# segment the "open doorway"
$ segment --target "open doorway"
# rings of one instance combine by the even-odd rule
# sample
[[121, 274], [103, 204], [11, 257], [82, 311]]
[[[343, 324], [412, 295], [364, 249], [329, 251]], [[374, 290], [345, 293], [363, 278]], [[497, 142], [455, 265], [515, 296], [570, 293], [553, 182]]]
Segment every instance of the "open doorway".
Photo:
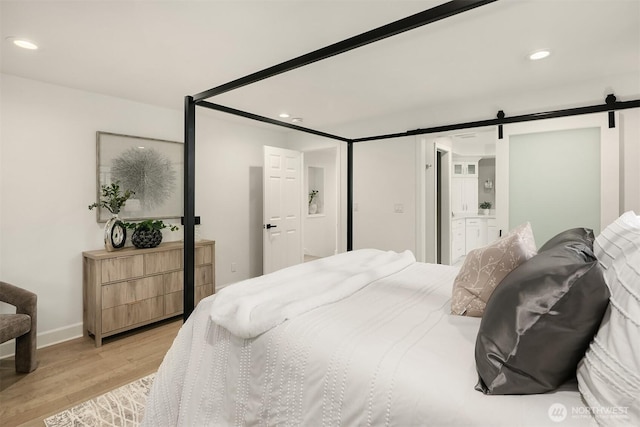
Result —
[[422, 261], [431, 263], [450, 264], [451, 254], [450, 236], [451, 224], [451, 149], [447, 141], [440, 138], [432, 138], [424, 137], [419, 140], [418, 145], [419, 150], [418, 185], [418, 190], [421, 195], [418, 199], [419, 215], [417, 249], [417, 258]]
[[[418, 217], [422, 222], [418, 224], [417, 259], [426, 262], [450, 265], [460, 263], [464, 258], [468, 251], [486, 241], [496, 228], [495, 224], [495, 199], [487, 196], [494, 196], [495, 166], [479, 170], [480, 159], [495, 159], [495, 139], [497, 135], [495, 128], [470, 130], [457, 134], [419, 137], [417, 141], [419, 165], [418, 188]], [[490, 200], [492, 209], [485, 211], [480, 209], [480, 194], [483, 202]], [[467, 229], [467, 219], [470, 225]]]

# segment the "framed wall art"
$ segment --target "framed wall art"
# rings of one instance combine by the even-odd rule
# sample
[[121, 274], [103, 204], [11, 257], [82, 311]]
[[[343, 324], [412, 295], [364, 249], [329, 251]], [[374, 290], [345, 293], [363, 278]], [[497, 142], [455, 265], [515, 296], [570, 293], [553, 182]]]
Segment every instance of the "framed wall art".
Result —
[[[178, 142], [103, 132], [98, 131], [96, 135], [97, 168], [96, 191], [96, 200], [100, 200], [102, 186], [118, 182], [122, 191], [131, 190], [136, 194], [128, 200], [119, 214], [120, 219], [131, 220], [180, 218], [183, 214], [183, 182], [184, 158], [183, 144]], [[112, 215], [103, 207], [97, 211], [97, 222], [106, 222]]]

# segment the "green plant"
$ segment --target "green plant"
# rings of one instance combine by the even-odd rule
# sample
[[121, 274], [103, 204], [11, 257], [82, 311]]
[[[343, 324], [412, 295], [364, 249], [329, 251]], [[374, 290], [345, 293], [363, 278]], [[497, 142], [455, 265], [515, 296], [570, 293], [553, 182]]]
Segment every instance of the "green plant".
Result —
[[481, 203], [479, 207], [482, 209], [491, 209], [492, 205], [491, 202], [487, 201], [485, 201]]
[[312, 190], [309, 194], [309, 205], [311, 204], [317, 195], [318, 194], [318, 190]]
[[97, 207], [101, 207], [105, 208], [114, 215], [119, 213], [121, 209], [125, 206], [127, 200], [133, 196], [136, 192], [129, 190], [127, 190], [121, 193], [119, 182], [117, 181], [107, 185], [102, 185], [101, 187], [102, 197], [100, 202], [96, 202], [88, 206], [89, 211]]
[[175, 231], [179, 229], [179, 227], [175, 225], [169, 225], [165, 224], [162, 220], [154, 220], [149, 219], [136, 223], [131, 223], [127, 222], [123, 223], [124, 227], [136, 231], [146, 231], [161, 230], [168, 227], [171, 231]]

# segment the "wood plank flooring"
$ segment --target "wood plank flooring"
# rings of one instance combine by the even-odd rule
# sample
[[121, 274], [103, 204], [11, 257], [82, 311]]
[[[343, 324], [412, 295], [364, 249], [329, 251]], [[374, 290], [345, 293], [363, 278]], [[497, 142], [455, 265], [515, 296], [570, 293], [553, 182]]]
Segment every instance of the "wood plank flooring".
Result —
[[102, 347], [96, 348], [92, 338], [86, 337], [80, 338], [38, 350], [39, 367], [33, 372], [28, 374], [16, 374], [13, 358], [0, 360], [0, 423], [3, 427], [18, 426], [44, 426], [44, 418], [154, 372], [156, 371], [182, 325], [182, 318], [178, 317], [161, 323], [105, 339]]

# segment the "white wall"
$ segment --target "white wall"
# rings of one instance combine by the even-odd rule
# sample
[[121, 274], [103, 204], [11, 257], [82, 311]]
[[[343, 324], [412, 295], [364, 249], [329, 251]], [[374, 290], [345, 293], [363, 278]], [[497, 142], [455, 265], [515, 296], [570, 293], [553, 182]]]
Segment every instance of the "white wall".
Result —
[[[183, 140], [183, 112], [156, 107], [6, 75], [1, 75], [0, 184], [0, 279], [38, 293], [39, 341], [40, 346], [82, 334], [82, 251], [102, 248], [103, 224], [96, 223], [95, 214], [86, 207], [95, 200], [96, 130], [178, 141]], [[221, 120], [223, 116], [197, 111], [196, 214], [202, 217], [202, 237], [216, 240], [216, 278], [218, 286], [261, 273], [261, 266], [248, 261], [252, 257], [261, 259], [261, 219], [256, 220], [261, 214], [261, 186], [262, 144], [283, 145], [285, 138], [282, 133], [263, 128], [247, 126], [238, 121]], [[249, 184], [260, 188], [260, 206], [255, 203], [255, 188], [248, 192]], [[182, 233], [165, 234], [167, 240], [181, 239]], [[237, 262], [237, 273], [231, 273], [230, 263]]]
[[366, 248], [401, 251], [408, 249], [415, 252], [416, 248], [416, 190], [415, 139], [410, 137], [396, 139], [358, 143], [354, 144], [354, 216], [353, 249]]

